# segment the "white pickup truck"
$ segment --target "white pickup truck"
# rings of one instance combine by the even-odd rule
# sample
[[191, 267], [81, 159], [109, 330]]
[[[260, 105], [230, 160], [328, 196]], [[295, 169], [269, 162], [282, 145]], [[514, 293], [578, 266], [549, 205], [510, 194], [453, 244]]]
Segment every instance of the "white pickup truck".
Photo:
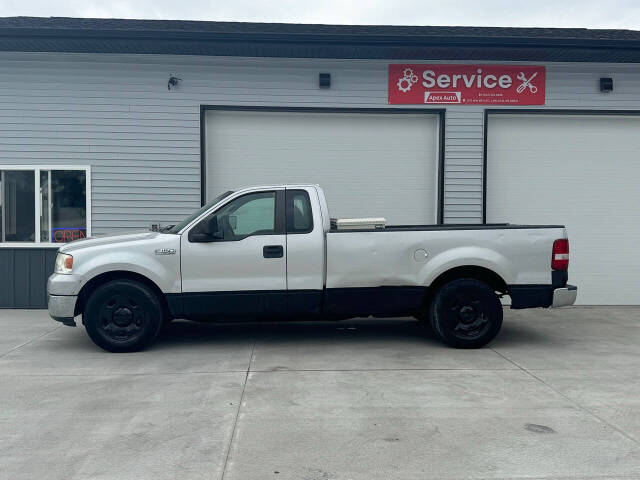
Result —
[[387, 226], [382, 219], [371, 224], [331, 220], [323, 191], [318, 185], [286, 185], [249, 188], [221, 195], [178, 224], [160, 232], [148, 232], [75, 241], [60, 248], [53, 273], [48, 282], [50, 317], [72, 327], [79, 314], [92, 340], [103, 349], [116, 352], [140, 350], [153, 343], [163, 324], [175, 318], [205, 321], [255, 320], [342, 319], [360, 317], [414, 316], [430, 325], [438, 337], [453, 347], [478, 348], [493, 339], [501, 328], [503, 312], [500, 296], [511, 296], [511, 309], [573, 305], [578, 288], [566, 284], [570, 250], [564, 226], [467, 225]]

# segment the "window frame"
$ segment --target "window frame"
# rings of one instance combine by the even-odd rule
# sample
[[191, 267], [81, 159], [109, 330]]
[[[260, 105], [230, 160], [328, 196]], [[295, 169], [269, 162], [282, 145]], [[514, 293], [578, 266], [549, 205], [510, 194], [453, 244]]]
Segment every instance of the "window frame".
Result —
[[192, 224], [181, 231], [181, 235], [186, 233], [188, 243], [200, 243], [192, 241], [191, 236], [192, 231], [198, 227], [203, 222], [207, 220], [210, 216], [215, 215], [222, 209], [231, 203], [241, 198], [251, 195], [263, 193], [275, 193], [275, 225], [274, 232], [268, 233], [251, 234], [232, 239], [216, 239], [206, 243], [236, 242], [241, 241], [247, 238], [255, 236], [264, 236], [285, 235], [286, 231], [284, 205], [285, 189], [268, 189], [268, 188], [239, 193], [231, 198], [228, 197], [222, 200], [229, 200], [221, 204], [219, 203], [215, 206], [196, 219]]
[[[313, 208], [311, 202], [310, 196], [308, 191], [302, 188], [287, 188], [285, 192], [285, 202], [286, 224], [286, 231], [287, 235], [306, 234], [312, 233], [314, 229]], [[290, 225], [290, 221], [293, 222], [293, 195], [299, 194], [301, 193], [304, 195], [308, 204], [311, 217], [310, 228], [303, 230], [289, 230]]]
[[85, 171], [85, 198], [86, 220], [86, 237], [91, 236], [91, 227], [92, 223], [91, 208], [91, 166], [87, 165], [54, 165], [33, 164], [17, 165], [14, 164], [10, 165], [0, 165], [0, 172], [5, 171], [34, 171], [35, 211], [35, 242], [3, 242], [0, 238], [0, 248], [60, 248], [64, 243], [45, 242], [41, 241], [41, 232], [40, 217], [41, 213], [40, 190], [40, 172], [44, 170], [49, 171], [54, 170], [81, 171]]

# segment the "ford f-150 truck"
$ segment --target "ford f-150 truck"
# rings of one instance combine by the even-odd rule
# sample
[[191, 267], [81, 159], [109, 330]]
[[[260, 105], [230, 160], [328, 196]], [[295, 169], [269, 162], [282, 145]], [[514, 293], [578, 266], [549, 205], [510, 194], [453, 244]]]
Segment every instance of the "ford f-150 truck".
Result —
[[72, 327], [79, 314], [91, 339], [103, 349], [116, 352], [141, 350], [153, 342], [164, 324], [175, 318], [203, 321], [311, 319], [336, 320], [357, 317], [414, 316], [429, 325], [438, 337], [453, 347], [478, 348], [493, 339], [500, 329], [503, 317], [502, 296], [509, 295], [512, 309], [573, 305], [578, 288], [567, 284], [569, 253], [567, 233], [563, 226], [535, 226], [502, 224], [464, 225], [387, 226], [383, 219], [348, 221], [331, 219], [323, 190], [318, 185], [288, 185], [249, 188], [222, 194], [178, 224], [161, 231], [78, 240], [60, 248], [48, 286], [50, 317]]

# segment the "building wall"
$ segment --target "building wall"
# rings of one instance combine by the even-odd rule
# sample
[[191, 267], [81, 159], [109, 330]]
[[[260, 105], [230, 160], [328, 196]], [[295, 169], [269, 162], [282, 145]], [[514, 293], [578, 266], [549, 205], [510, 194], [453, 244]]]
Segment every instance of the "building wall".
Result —
[[[153, 223], [174, 223], [200, 206], [200, 104], [266, 106], [361, 107], [390, 107], [387, 102], [387, 61], [247, 58], [143, 55], [19, 54], [1, 53], [0, 61], [0, 164], [79, 164], [92, 166], [92, 225], [94, 234], [119, 233], [131, 229], [147, 228]], [[483, 106], [446, 106], [444, 222], [482, 222]], [[543, 108], [599, 109], [640, 109], [640, 73], [636, 65], [590, 64], [547, 64], [547, 103]], [[602, 76], [613, 76], [614, 92], [606, 95], [599, 92], [598, 79]], [[318, 72], [332, 72], [332, 89], [317, 89]], [[169, 91], [166, 84], [170, 74], [183, 79], [177, 89]]]
[[53, 271], [57, 249], [53, 248], [0, 248], [0, 308], [47, 308], [47, 298], [46, 281]]

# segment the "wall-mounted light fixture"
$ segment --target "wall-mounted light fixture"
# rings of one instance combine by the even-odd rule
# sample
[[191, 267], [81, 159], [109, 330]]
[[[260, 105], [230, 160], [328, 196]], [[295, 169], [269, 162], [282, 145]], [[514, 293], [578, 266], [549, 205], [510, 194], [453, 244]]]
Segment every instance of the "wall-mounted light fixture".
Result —
[[610, 77], [603, 77], [601, 78], [600, 79], [600, 91], [605, 93], [613, 91], [613, 79]]
[[330, 88], [331, 84], [331, 74], [329, 73], [319, 73], [319, 87], [322, 88]]
[[167, 86], [168, 86], [168, 90], [171, 90], [171, 87], [176, 87], [182, 79], [179, 78], [172, 75], [170, 75]]

